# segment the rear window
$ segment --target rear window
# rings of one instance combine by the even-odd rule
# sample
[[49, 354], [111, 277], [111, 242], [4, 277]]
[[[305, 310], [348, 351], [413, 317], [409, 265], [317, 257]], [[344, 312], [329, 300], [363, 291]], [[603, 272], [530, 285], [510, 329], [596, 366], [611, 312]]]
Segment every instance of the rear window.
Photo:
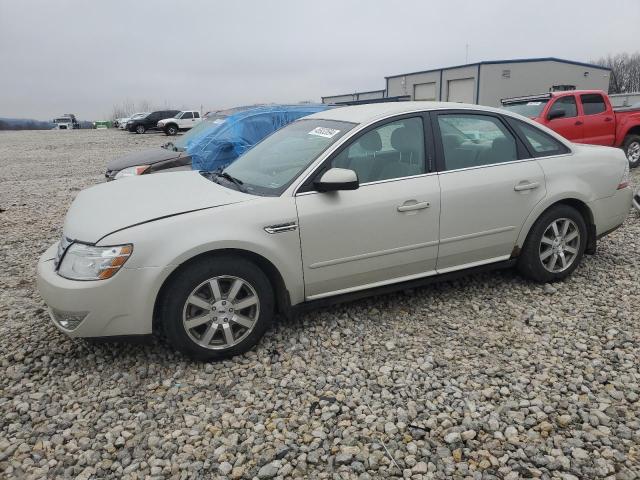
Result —
[[606, 105], [602, 95], [598, 94], [584, 94], [580, 96], [583, 107], [584, 113], [586, 115], [592, 115], [604, 112], [606, 109]]
[[534, 118], [539, 117], [541, 113], [548, 101], [547, 99], [541, 99], [539, 100], [532, 100], [519, 102], [509, 103], [503, 105], [503, 109], [525, 116], [530, 118]]
[[510, 122], [525, 140], [525, 142], [533, 153], [535, 157], [540, 157], [558, 155], [569, 153], [568, 148], [548, 134], [533, 126], [521, 121], [513, 119], [509, 119]]

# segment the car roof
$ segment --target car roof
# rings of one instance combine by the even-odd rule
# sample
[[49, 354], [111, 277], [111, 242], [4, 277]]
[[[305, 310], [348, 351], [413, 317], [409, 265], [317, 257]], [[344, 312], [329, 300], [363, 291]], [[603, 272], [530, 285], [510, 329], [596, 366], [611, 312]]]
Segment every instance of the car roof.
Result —
[[379, 119], [395, 115], [401, 115], [407, 113], [448, 109], [458, 109], [499, 113], [503, 115], [505, 110], [489, 107], [470, 104], [447, 102], [410, 101], [408, 102], [399, 102], [377, 103], [349, 106], [336, 108], [316, 113], [304, 118], [307, 119], [320, 119], [349, 122], [359, 124], [372, 122]]

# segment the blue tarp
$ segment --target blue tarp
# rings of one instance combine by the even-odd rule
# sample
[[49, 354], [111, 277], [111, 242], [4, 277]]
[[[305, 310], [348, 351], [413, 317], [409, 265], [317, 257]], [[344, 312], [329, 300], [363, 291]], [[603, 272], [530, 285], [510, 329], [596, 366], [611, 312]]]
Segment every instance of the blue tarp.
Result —
[[326, 110], [331, 107], [324, 105], [270, 105], [247, 109], [213, 121], [210, 128], [205, 129], [197, 135], [189, 139], [185, 146], [185, 150], [192, 157], [192, 169], [211, 171], [224, 168], [271, 133], [300, 118], [311, 114]]

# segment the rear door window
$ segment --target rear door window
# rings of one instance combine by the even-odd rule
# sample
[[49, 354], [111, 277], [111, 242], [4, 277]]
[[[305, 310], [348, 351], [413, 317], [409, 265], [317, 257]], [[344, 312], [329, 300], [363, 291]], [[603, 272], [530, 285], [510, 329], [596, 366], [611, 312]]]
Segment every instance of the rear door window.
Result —
[[549, 111], [549, 114], [559, 111], [564, 110], [565, 112], [564, 118], [577, 117], [577, 107], [575, 97], [572, 95], [559, 98], [554, 102]]
[[586, 115], [592, 115], [604, 112], [606, 109], [606, 105], [603, 97], [599, 94], [584, 94], [580, 96], [585, 116]]

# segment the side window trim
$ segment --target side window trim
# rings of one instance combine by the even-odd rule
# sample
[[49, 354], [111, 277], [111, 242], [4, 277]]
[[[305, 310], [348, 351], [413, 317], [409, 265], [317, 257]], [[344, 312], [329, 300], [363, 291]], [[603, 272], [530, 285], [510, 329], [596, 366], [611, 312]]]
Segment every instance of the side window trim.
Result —
[[[580, 103], [582, 110], [584, 116], [599, 115], [607, 112], [607, 106], [604, 97], [600, 94], [596, 93], [590, 93], [586, 94], [580, 94]], [[593, 113], [587, 113], [584, 100], [585, 97], [599, 97], [601, 101], [603, 108], [601, 111]]]
[[[535, 158], [531, 151], [527, 147], [520, 137], [504, 116], [494, 112], [458, 109], [443, 110], [431, 111], [430, 114], [431, 130], [434, 138], [436, 171], [439, 173], [456, 170], [447, 170], [445, 162], [444, 151], [442, 140], [442, 136], [439, 125], [438, 118], [439, 115], [450, 115], [454, 114], [488, 116], [498, 120], [513, 137], [516, 143], [516, 149], [517, 159], [510, 162], [503, 162], [491, 165], [499, 165], [511, 163], [524, 160], [529, 160]], [[479, 165], [477, 168], [485, 167], [490, 165]]]
[[[327, 170], [335, 158], [356, 142], [364, 135], [372, 130], [391, 123], [402, 120], [412, 118], [419, 118], [422, 120], [425, 157], [425, 173], [418, 175], [425, 175], [433, 173], [436, 171], [434, 162], [435, 154], [431, 124], [429, 117], [429, 112], [415, 112], [385, 118], [372, 124], [348, 138], [328, 157], [323, 161], [297, 190], [296, 194], [314, 191], [313, 186], [313, 182]], [[401, 177], [383, 181], [392, 181], [417, 176], [413, 175], [409, 177]], [[362, 184], [376, 183], [378, 182], [367, 182]]]
[[[530, 143], [526, 137], [517, 126], [518, 121], [526, 125], [526, 123], [516, 119], [505, 116], [505, 119], [519, 140], [526, 148], [530, 152], [531, 158], [541, 158], [565, 155], [570, 155], [573, 151], [563, 143], [559, 141], [540, 129], [538, 129], [541, 135], [547, 136], [560, 145], [565, 150], [560, 153], [554, 153], [548, 154], [544, 152], [537, 152]], [[528, 125], [532, 128], [536, 128], [534, 125]]]
[[573, 105], [575, 110], [575, 115], [568, 115], [561, 118], [576, 118], [580, 116], [580, 111], [578, 105], [579, 102], [574, 94], [564, 95], [556, 98], [550, 106], [548, 112], [551, 113], [556, 105], [566, 99], [570, 99], [573, 101]]

